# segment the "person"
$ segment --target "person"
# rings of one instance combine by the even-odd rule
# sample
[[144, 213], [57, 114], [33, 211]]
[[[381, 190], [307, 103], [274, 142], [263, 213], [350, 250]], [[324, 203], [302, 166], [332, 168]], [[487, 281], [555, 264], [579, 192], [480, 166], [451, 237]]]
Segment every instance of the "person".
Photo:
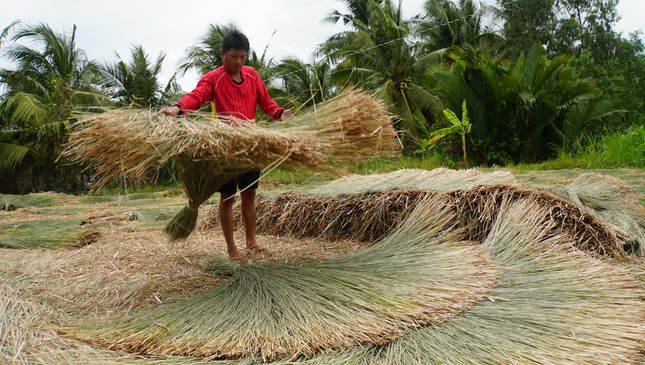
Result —
[[[179, 100], [174, 106], [161, 109], [162, 114], [170, 116], [180, 115], [192, 110], [196, 110], [206, 103], [211, 103], [219, 119], [224, 122], [234, 121], [236, 125], [253, 124], [256, 116], [256, 106], [275, 120], [286, 120], [293, 116], [293, 109], [281, 108], [270, 96], [266, 86], [254, 68], [245, 65], [249, 49], [249, 42], [247, 37], [239, 31], [231, 31], [223, 37], [220, 55], [223, 61], [223, 65], [209, 72], [200, 79], [195, 89]], [[259, 246], [256, 239], [256, 215], [255, 200], [260, 171], [254, 170], [242, 174], [224, 184], [219, 190], [220, 196], [218, 210], [222, 231], [226, 242], [229, 258], [233, 260], [244, 260], [234, 241], [233, 207], [236, 191], [240, 189], [241, 203], [241, 210], [244, 227], [247, 251], [270, 254], [265, 248]]]

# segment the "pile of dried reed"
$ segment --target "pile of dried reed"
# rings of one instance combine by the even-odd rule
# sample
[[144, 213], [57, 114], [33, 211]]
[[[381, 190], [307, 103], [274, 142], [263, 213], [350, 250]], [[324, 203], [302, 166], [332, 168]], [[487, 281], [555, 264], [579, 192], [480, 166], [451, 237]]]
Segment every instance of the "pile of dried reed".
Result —
[[614, 177], [598, 174], [582, 174], [567, 185], [548, 187], [549, 190], [571, 201], [583, 211], [600, 219], [612, 225], [614, 229], [620, 231], [627, 251], [645, 256], [645, 207], [639, 202], [637, 193], [629, 185]]
[[71, 247], [83, 244], [89, 237], [89, 231], [81, 226], [80, 220], [71, 218], [73, 219], [42, 219], [19, 222], [0, 223], [0, 248], [11, 248], [15, 249], [36, 248], [50, 248]]
[[38, 194], [19, 195], [9, 194], [0, 194], [0, 210], [12, 211], [20, 208], [33, 207], [49, 207], [57, 205], [61, 203], [56, 194], [50, 193], [40, 193]]
[[[152, 358], [94, 347], [55, 331], [59, 325], [70, 326], [109, 321], [164, 303], [170, 303], [206, 290], [221, 282], [222, 278], [202, 271], [204, 265], [213, 256], [225, 257], [225, 244], [220, 232], [193, 236], [186, 242], [170, 244], [153, 229], [146, 228], [148, 223], [141, 220], [130, 221], [111, 220], [124, 218], [135, 213], [108, 215], [100, 205], [95, 218], [90, 219], [92, 228], [102, 233], [92, 245], [72, 250], [66, 249], [26, 250], [0, 249], [0, 364], [9, 364], [187, 364], [210, 363], [206, 360], [187, 357]], [[281, 262], [301, 262], [305, 260], [323, 260], [348, 254], [359, 248], [351, 242], [321, 242], [314, 240], [288, 240], [258, 235], [259, 244], [270, 249], [273, 254], [272, 259]]]
[[459, 170], [454, 170], [446, 168], [438, 168], [433, 170], [411, 169], [403, 169], [381, 174], [357, 175], [352, 175], [341, 178], [320, 186], [306, 189], [303, 193], [309, 195], [337, 196], [344, 195], [359, 195], [367, 193], [391, 190], [412, 190], [416, 189], [438, 191], [452, 191], [460, 189], [466, 189], [480, 185], [494, 185], [499, 184], [514, 185], [518, 182], [510, 172], [502, 171], [485, 172], [477, 169]]
[[364, 344], [383, 345], [401, 336], [407, 328], [449, 320], [480, 301], [494, 287], [496, 268], [483, 248], [460, 239], [463, 232], [453, 229], [451, 214], [432, 200], [422, 201], [407, 221], [380, 242], [355, 254], [327, 261], [296, 264], [271, 263], [211, 265], [209, 271], [223, 273], [230, 277], [228, 281], [203, 293], [171, 305], [161, 306], [145, 313], [140, 313], [131, 321], [107, 324], [104, 328], [79, 330], [78, 335], [85, 340], [122, 350], [151, 355], [183, 355], [233, 358], [244, 357], [257, 357], [265, 361], [282, 357], [313, 356], [321, 352]]
[[314, 110], [305, 112], [288, 122], [272, 124], [265, 127], [256, 126], [238, 127], [215, 121], [208, 115], [196, 113], [181, 119], [166, 117], [154, 112], [123, 109], [106, 111], [100, 114], [80, 115], [65, 151], [75, 162], [89, 162], [98, 176], [97, 187], [101, 187], [117, 176], [124, 175], [137, 179], [142, 179], [171, 159], [176, 161], [189, 203], [165, 229], [172, 239], [185, 238], [193, 230], [199, 206], [229, 179], [246, 170], [283, 166], [302, 166], [319, 169], [325, 164], [337, 161], [356, 161], [367, 157], [396, 154], [398, 146], [391, 119], [383, 104], [363, 93], [353, 90], [326, 102]]
[[[473, 188], [444, 192], [420, 190], [385, 191], [346, 197], [284, 195], [257, 201], [258, 233], [277, 236], [290, 235], [297, 237], [315, 237], [329, 240], [346, 239], [364, 242], [374, 242], [387, 234], [409, 215], [418, 202], [430, 196], [436, 197], [435, 203], [451, 208], [455, 215], [455, 224], [467, 230], [467, 239], [481, 241], [489, 234], [490, 227], [497, 217], [502, 202], [509, 200], [531, 199], [543, 205], [551, 218], [559, 222], [557, 230], [566, 232], [575, 237], [575, 246], [600, 257], [623, 257], [630, 252], [626, 249], [629, 244], [622, 232], [593, 215], [587, 214], [571, 202], [544, 191], [532, 190], [506, 185], [482, 185]], [[214, 208], [209, 213], [200, 228], [209, 229], [218, 226], [218, 218]], [[237, 212], [235, 218], [237, 225], [242, 222]]]
[[128, 354], [120, 354], [104, 349], [98, 349], [73, 340], [60, 337], [52, 330], [47, 328], [47, 321], [54, 317], [57, 309], [43, 304], [31, 298], [25, 298], [25, 292], [21, 293], [11, 284], [0, 278], [0, 363], [11, 364], [114, 364], [128, 359], [132, 361], [136, 358]]
[[[257, 227], [259, 233], [276, 236], [310, 237], [331, 240], [347, 239], [363, 242], [376, 242], [384, 237], [403, 221], [418, 204], [433, 193], [427, 191], [415, 190], [405, 190], [403, 191], [390, 191], [347, 197], [316, 197], [293, 194], [286, 194], [267, 199], [263, 198], [256, 201]], [[219, 229], [219, 219], [216, 208], [212, 208], [200, 225], [200, 230]], [[234, 212], [234, 221], [237, 227], [241, 227], [242, 222], [239, 212]]]
[[328, 354], [301, 361], [285, 361], [280, 364], [340, 365], [344, 364], [365, 365], [375, 364], [392, 365], [425, 364], [558, 364], [566, 365], [638, 364], [645, 336], [645, 292], [631, 274], [616, 265], [595, 259], [580, 251], [571, 249], [572, 238], [565, 234], [553, 235], [553, 227], [558, 225], [537, 202], [526, 199], [520, 201], [503, 203], [483, 244], [492, 254], [494, 259], [501, 267], [496, 288], [485, 301], [452, 320], [410, 331], [407, 335], [384, 346], [357, 347], [351, 350]]

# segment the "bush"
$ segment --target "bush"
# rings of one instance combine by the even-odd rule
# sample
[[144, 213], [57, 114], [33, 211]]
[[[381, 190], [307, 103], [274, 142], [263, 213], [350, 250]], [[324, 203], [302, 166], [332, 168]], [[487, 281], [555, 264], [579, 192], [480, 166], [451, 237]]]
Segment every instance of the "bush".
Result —
[[561, 165], [561, 168], [570, 168], [572, 160], [577, 167], [592, 168], [623, 168], [627, 167], [636, 168], [645, 168], [645, 127], [641, 125], [626, 132], [607, 132], [606, 134], [598, 136], [588, 136], [571, 148], [571, 147], [558, 148], [558, 156], [554, 163]]

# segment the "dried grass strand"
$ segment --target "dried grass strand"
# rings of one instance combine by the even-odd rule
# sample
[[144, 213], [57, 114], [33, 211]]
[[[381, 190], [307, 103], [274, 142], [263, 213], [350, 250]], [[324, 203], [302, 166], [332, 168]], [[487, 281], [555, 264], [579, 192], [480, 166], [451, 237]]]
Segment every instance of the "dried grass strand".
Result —
[[229, 281], [200, 295], [169, 306], [162, 306], [147, 313], [140, 319], [91, 331], [80, 331], [81, 338], [117, 349], [150, 355], [188, 355], [231, 358], [258, 357], [265, 361], [282, 357], [313, 356], [321, 352], [363, 344], [385, 344], [402, 335], [407, 328], [448, 320], [481, 300], [494, 284], [496, 268], [487, 260], [486, 253], [473, 244], [460, 240], [461, 232], [451, 227], [451, 214], [431, 200], [422, 202], [408, 220], [379, 243], [357, 253], [330, 261], [295, 264], [263, 263], [235, 266], [216, 266], [210, 269], [231, 276]]

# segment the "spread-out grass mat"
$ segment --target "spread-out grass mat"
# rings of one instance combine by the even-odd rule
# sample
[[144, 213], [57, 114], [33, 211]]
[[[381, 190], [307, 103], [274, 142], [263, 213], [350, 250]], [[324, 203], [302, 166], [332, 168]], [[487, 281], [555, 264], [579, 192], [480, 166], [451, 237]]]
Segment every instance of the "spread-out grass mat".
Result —
[[199, 295], [137, 315], [137, 319], [93, 329], [81, 329], [77, 335], [82, 339], [116, 349], [151, 355], [187, 355], [230, 358], [253, 357], [270, 360], [286, 356], [312, 356], [320, 352], [361, 344], [384, 344], [400, 336], [407, 328], [449, 320], [482, 299], [494, 286], [496, 269], [480, 246], [460, 240], [463, 232], [453, 228], [450, 213], [430, 199], [420, 203], [408, 220], [381, 241], [354, 254], [331, 260], [296, 264], [266, 263], [235, 265], [226, 260], [209, 264], [208, 271], [229, 277], [227, 281]]

